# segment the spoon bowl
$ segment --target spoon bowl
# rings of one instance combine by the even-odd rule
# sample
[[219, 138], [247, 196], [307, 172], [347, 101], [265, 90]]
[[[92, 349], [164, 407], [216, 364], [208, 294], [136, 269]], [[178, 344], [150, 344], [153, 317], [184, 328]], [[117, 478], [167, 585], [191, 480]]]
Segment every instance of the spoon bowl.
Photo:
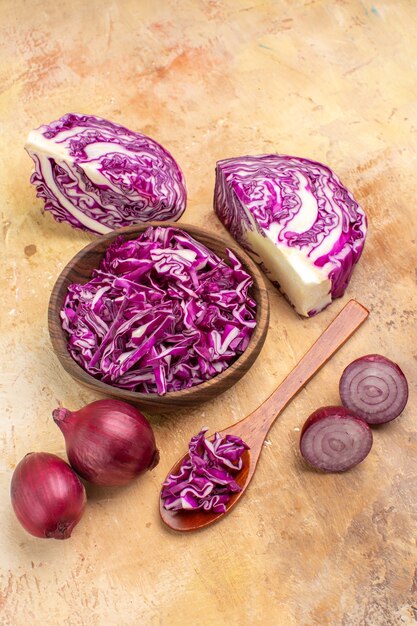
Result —
[[[223, 437], [228, 434], [240, 437], [250, 448], [242, 454], [243, 466], [241, 471], [233, 477], [241, 488], [240, 492], [233, 494], [226, 506], [226, 511], [222, 513], [216, 513], [199, 509], [174, 511], [165, 509], [162, 498], [160, 496], [160, 514], [163, 521], [170, 528], [177, 531], [190, 531], [203, 528], [219, 520], [232, 509], [244, 494], [254, 474], [260, 455], [263, 443], [273, 423], [286, 406], [305, 385], [317, 372], [349, 338], [368, 317], [369, 311], [355, 300], [351, 300], [347, 304], [325, 330], [280, 385], [264, 403], [251, 414], [235, 424], [219, 432]], [[187, 452], [182, 458], [178, 460], [170, 470], [169, 474], [176, 474], [188, 456]]]
[[[171, 511], [164, 508], [162, 499], [160, 497], [160, 515], [164, 522], [172, 529], [178, 531], [189, 531], [204, 527], [211, 524], [216, 521], [226, 513], [215, 513], [211, 511], [204, 511], [200, 509], [183, 511]], [[226, 506], [227, 513], [237, 502], [243, 494], [252, 476], [248, 474], [253, 466], [251, 462], [251, 450], [245, 450], [242, 456], [243, 465], [242, 470], [233, 477], [241, 489], [241, 491], [233, 494]], [[188, 452], [182, 458], [177, 461], [170, 471], [170, 473], [178, 473], [183, 462], [188, 458]], [[223, 430], [220, 434], [226, 434]]]

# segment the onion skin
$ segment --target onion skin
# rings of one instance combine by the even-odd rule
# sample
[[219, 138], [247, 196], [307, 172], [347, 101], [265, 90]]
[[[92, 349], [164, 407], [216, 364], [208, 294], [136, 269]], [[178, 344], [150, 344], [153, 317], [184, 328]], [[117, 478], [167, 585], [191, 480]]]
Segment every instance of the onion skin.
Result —
[[53, 418], [64, 435], [69, 462], [78, 474], [88, 481], [96, 485], [113, 486], [126, 484], [147, 470], [153, 469], [159, 461], [159, 453], [156, 447], [153, 431], [148, 421], [142, 413], [130, 404], [118, 400], [106, 399], [93, 402], [74, 412], [61, 407], [53, 411]]
[[[326, 406], [318, 409], [308, 417], [302, 428], [300, 436], [300, 451], [304, 459], [312, 466], [326, 472], [343, 472], [355, 466], [364, 460], [371, 450], [373, 442], [372, 432], [367, 423], [344, 407], [338, 406]], [[337, 424], [338, 430], [326, 439], [324, 438], [325, 430], [329, 429]], [[314, 436], [319, 445], [319, 449], [313, 449]], [[347, 446], [343, 436], [349, 437], [349, 429], [351, 434]]]
[[[408, 399], [408, 385], [406, 377], [398, 365], [384, 356], [376, 354], [369, 354], [356, 359], [346, 367], [342, 374], [339, 384], [339, 391], [342, 403], [347, 408], [363, 419], [369, 424], [381, 424], [391, 421], [399, 416], [406, 406]], [[391, 393], [392, 398], [390, 402], [389, 393]]]
[[25, 530], [35, 537], [42, 538], [68, 539], [83, 515], [86, 503], [86, 494], [84, 486], [74, 471], [60, 458], [53, 454], [40, 452], [27, 454], [18, 464], [14, 471], [11, 483], [11, 499], [13, 508], [17, 518]]

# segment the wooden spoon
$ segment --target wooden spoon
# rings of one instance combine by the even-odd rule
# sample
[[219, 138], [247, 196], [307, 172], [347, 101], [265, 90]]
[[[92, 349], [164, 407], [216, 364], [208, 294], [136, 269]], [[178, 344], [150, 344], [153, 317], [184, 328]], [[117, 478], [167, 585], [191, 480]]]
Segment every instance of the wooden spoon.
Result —
[[[347, 304], [326, 329], [285, 379], [266, 401], [250, 415], [238, 422], [220, 431], [220, 435], [232, 434], [241, 438], [250, 446], [250, 450], [245, 452], [243, 456], [243, 469], [234, 477], [242, 490], [238, 493], [233, 495], [227, 504], [225, 513], [213, 513], [200, 510], [192, 511], [169, 511], [164, 508], [162, 499], [160, 497], [160, 514], [163, 521], [172, 529], [178, 531], [191, 531], [207, 526], [221, 519], [237, 502], [241, 498], [253, 477], [262, 448], [263, 443], [273, 423], [286, 406], [302, 388], [349, 338], [368, 317], [369, 311], [355, 300], [350, 300]], [[189, 453], [187, 453], [175, 463], [168, 474], [174, 474], [178, 472], [181, 465]]]

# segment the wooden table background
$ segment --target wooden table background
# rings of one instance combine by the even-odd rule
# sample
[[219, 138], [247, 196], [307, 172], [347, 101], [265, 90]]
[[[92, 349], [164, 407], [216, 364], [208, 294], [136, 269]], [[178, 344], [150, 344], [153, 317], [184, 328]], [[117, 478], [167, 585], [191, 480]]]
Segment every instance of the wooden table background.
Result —
[[[0, 4], [0, 71], [2, 270], [1, 339], [2, 371], [0, 455], [0, 623], [6, 625], [190, 625], [379, 626], [413, 624], [417, 620], [416, 321], [416, 243], [417, 3], [413, 0], [295, 0], [184, 0], [180, 1], [100, 0], [2, 0]], [[28, 131], [69, 111], [94, 113], [151, 135], [171, 151], [185, 172], [189, 197], [184, 220], [224, 234], [211, 209], [215, 160], [235, 155], [280, 152], [319, 159], [333, 167], [363, 205], [370, 219], [366, 249], [345, 297], [311, 320], [300, 319], [271, 286], [271, 324], [266, 344], [255, 366], [235, 387], [214, 402], [191, 411], [152, 418], [162, 458], [157, 469], [125, 488], [92, 490], [86, 514], [69, 541], [40, 541], [23, 532], [11, 512], [8, 491], [13, 468], [27, 451], [49, 451], [64, 456], [63, 438], [50, 416], [59, 399], [73, 409], [98, 397], [72, 382], [59, 365], [49, 343], [46, 319], [49, 292], [63, 265], [93, 237], [56, 222], [42, 210], [28, 179], [33, 165], [22, 148]], [[356, 297], [372, 311], [368, 322], [286, 409], [271, 431], [250, 490], [234, 512], [219, 524], [197, 534], [180, 535], [167, 531], [158, 520], [159, 484], [192, 435], [206, 423], [213, 431], [241, 418], [264, 400], [349, 298]], [[374, 448], [364, 463], [345, 475], [322, 475], [306, 469], [298, 454], [299, 429], [307, 415], [320, 405], [338, 403], [338, 377], [350, 360], [368, 352], [382, 352], [401, 364], [410, 382], [410, 401], [400, 420], [374, 430]]]

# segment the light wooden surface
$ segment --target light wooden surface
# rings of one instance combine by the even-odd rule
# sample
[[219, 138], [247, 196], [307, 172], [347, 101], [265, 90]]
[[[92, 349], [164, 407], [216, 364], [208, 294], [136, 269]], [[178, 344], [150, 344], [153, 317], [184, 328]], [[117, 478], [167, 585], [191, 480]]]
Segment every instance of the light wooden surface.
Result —
[[[416, 318], [416, 244], [417, 6], [414, 0], [265, 0], [98, 1], [2, 0], [0, 7], [0, 102], [2, 258], [1, 324], [2, 410], [0, 445], [0, 622], [5, 625], [192, 625], [377, 626], [414, 624], [417, 617]], [[8, 492], [13, 467], [27, 451], [40, 450], [64, 455], [64, 441], [50, 414], [59, 399], [72, 410], [98, 396], [74, 383], [59, 365], [49, 343], [46, 308], [52, 286], [63, 265], [92, 238], [42, 214], [29, 181], [31, 161], [22, 149], [27, 131], [70, 110], [98, 114], [144, 132], [163, 143], [180, 162], [186, 176], [189, 199], [184, 221], [224, 233], [211, 210], [215, 160], [231, 156], [278, 151], [321, 160], [333, 167], [368, 212], [370, 229], [365, 251], [345, 297], [311, 320], [300, 319], [271, 287], [271, 327], [259, 360], [236, 386], [207, 406], [153, 419], [162, 459], [156, 470], [124, 489], [91, 489], [87, 511], [70, 540], [62, 542], [33, 539], [18, 526], [10, 508]], [[192, 435], [205, 425], [218, 430], [255, 409], [271, 392], [350, 297], [355, 297], [371, 310], [369, 320], [290, 404], [269, 434], [253, 483], [237, 508], [219, 524], [195, 534], [174, 534], [161, 525], [158, 510], [159, 484]], [[381, 352], [399, 363], [410, 379], [410, 401], [401, 419], [374, 430], [374, 448], [364, 463], [345, 475], [324, 475], [306, 469], [298, 455], [299, 430], [307, 415], [321, 405], [338, 403], [338, 376], [352, 359], [368, 352]]]

